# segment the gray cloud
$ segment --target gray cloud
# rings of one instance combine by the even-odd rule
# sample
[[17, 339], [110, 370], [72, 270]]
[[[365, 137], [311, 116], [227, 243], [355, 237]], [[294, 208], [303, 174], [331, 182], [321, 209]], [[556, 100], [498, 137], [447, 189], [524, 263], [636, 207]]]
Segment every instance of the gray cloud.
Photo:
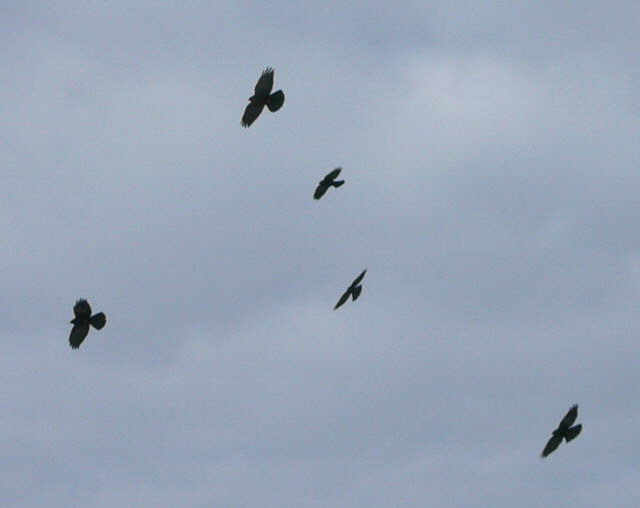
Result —
[[[640, 414], [635, 398], [639, 286], [637, 217], [638, 105], [634, 4], [607, 7], [595, 2], [510, 6], [410, 2], [400, 9], [363, 2], [346, 5], [176, 2], [25, 4], [3, 7], [2, 118], [0, 221], [4, 239], [0, 320], [3, 380], [1, 505], [6, 506], [271, 506], [294, 507], [541, 506], [546, 505], [631, 506], [637, 503], [638, 440], [633, 436]], [[240, 117], [260, 71], [269, 64], [288, 99], [279, 113], [264, 113], [248, 131], [240, 128]], [[109, 317], [105, 329], [91, 334], [78, 352], [66, 344], [73, 302], [83, 296]], [[578, 402], [584, 434], [543, 461], [537, 457], [564, 410]], [[347, 184], [316, 203], [311, 197], [317, 181], [339, 164]], [[332, 307], [348, 283], [366, 266], [363, 297], [333, 313]]]

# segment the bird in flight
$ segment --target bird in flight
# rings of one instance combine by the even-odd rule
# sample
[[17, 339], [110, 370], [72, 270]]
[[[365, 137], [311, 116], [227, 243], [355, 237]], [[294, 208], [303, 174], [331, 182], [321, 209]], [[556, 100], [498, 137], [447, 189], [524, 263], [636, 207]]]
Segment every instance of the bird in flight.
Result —
[[553, 432], [544, 449], [542, 452], [541, 457], [546, 457], [558, 448], [564, 438], [568, 442], [572, 440], [578, 436], [582, 429], [582, 424], [572, 426], [577, 418], [578, 412], [578, 405], [576, 404], [571, 407], [558, 426]]
[[249, 98], [250, 103], [247, 106], [244, 112], [241, 123], [242, 127], [249, 127], [258, 117], [266, 104], [270, 111], [274, 112], [280, 109], [284, 103], [285, 97], [282, 90], [271, 93], [273, 86], [274, 68], [268, 67], [262, 73], [254, 89], [254, 95]]
[[360, 283], [363, 279], [367, 270], [366, 268], [351, 284], [340, 298], [334, 308], [335, 310], [344, 304], [348, 299], [350, 295], [353, 301], [357, 300], [360, 295], [362, 290], [362, 286]]
[[337, 167], [325, 176], [319, 183], [314, 193], [314, 199], [318, 200], [323, 196], [330, 187], [339, 187], [346, 182], [343, 180], [335, 181], [342, 169], [341, 167]]
[[91, 316], [92, 311], [90, 306], [86, 299], [79, 299], [74, 306], [74, 319], [69, 322], [74, 325], [69, 336], [69, 341], [70, 345], [73, 349], [77, 349], [85, 339], [90, 329], [90, 325], [99, 330], [103, 328], [106, 323], [106, 315], [101, 312]]

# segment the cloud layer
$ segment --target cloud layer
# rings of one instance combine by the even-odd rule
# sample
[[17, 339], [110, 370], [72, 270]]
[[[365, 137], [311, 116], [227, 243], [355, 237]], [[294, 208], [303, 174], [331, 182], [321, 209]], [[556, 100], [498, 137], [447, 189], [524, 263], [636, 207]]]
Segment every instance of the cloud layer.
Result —
[[[322, 3], [152, 2], [94, 4], [25, 2], [3, 8], [0, 227], [4, 235], [0, 321], [3, 377], [0, 505], [10, 507], [200, 506], [309, 508], [460, 506], [630, 506], [637, 505], [640, 407], [636, 396], [640, 290], [639, 119], [637, 4], [523, 2], [518, 6], [409, 2], [393, 10], [381, 2]], [[281, 111], [263, 114], [249, 130], [240, 128], [241, 113], [264, 67], [274, 66], [276, 84], [288, 97]], [[66, 344], [74, 301], [82, 296], [108, 315], [108, 325], [73, 352]], [[552, 430], [572, 403], [579, 403], [583, 434], [542, 462], [538, 456]], [[347, 183], [316, 202], [311, 198], [318, 180], [338, 165]], [[361, 299], [332, 312], [336, 299], [361, 270], [368, 268]]]

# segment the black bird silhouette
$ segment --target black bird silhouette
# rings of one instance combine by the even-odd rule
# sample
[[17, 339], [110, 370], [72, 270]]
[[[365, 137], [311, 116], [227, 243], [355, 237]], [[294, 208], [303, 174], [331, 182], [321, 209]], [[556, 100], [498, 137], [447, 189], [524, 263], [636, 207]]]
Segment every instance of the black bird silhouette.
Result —
[[269, 67], [264, 70], [255, 86], [254, 95], [249, 98], [250, 103], [247, 106], [244, 112], [241, 123], [242, 127], [249, 127], [258, 117], [266, 104], [270, 111], [274, 112], [280, 109], [284, 103], [285, 97], [282, 90], [271, 93], [273, 86], [274, 69]]
[[578, 412], [578, 404], [572, 406], [562, 420], [557, 428], [553, 431], [552, 436], [548, 441], [540, 457], [546, 457], [558, 448], [564, 438], [568, 442], [572, 440], [578, 436], [582, 429], [582, 423], [571, 427], [577, 418]]
[[337, 167], [325, 176], [319, 183], [314, 193], [314, 199], [319, 200], [330, 187], [339, 187], [345, 183], [344, 179], [339, 181], [334, 180], [338, 177], [342, 169], [341, 167]]
[[86, 299], [79, 299], [74, 306], [74, 312], [75, 318], [69, 322], [74, 325], [69, 336], [69, 341], [70, 345], [73, 349], [77, 349], [85, 339], [90, 329], [90, 325], [99, 330], [103, 328], [106, 323], [106, 315], [101, 312], [91, 316], [92, 309]]
[[362, 285], [360, 283], [364, 277], [367, 270], [366, 268], [351, 284], [341, 297], [333, 309], [335, 310], [344, 304], [348, 299], [350, 295], [353, 301], [357, 300], [361, 293], [362, 289]]

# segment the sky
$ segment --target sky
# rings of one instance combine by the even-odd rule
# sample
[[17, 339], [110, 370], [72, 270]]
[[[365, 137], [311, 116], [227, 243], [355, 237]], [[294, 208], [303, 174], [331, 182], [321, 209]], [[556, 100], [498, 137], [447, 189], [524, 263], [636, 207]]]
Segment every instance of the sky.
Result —
[[[0, 305], [0, 505], [4, 507], [202, 507], [251, 508], [637, 506], [640, 502], [639, 371], [640, 299], [640, 75], [637, 1], [422, 2], [141, 1], [130, 2], [0, 1], [0, 230], [3, 236]], [[239, 123], [260, 72], [269, 65], [275, 69], [275, 85], [287, 98], [280, 112], [264, 112], [248, 130]], [[105, 329], [91, 332], [78, 351], [68, 345], [73, 304], [82, 297], [108, 316]], [[552, 431], [573, 403], [579, 404], [582, 435], [543, 460], [539, 455]], [[339, 165], [346, 183], [315, 202], [312, 196], [319, 179]], [[333, 306], [353, 279], [367, 267], [361, 297], [333, 312]]]

